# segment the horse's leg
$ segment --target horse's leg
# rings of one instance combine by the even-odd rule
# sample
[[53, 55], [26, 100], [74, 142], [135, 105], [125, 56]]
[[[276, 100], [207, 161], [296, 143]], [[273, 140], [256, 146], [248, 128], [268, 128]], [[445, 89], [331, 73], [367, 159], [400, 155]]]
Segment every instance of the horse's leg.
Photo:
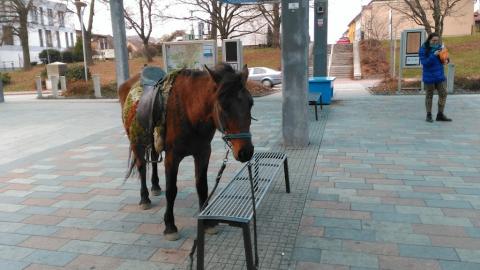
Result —
[[[195, 174], [196, 186], [197, 192], [199, 199], [199, 209], [201, 210], [205, 203], [208, 197], [208, 181], [207, 174], [210, 156], [211, 152], [211, 148], [207, 147], [205, 150], [198, 154], [194, 154]], [[214, 228], [217, 223], [210, 220], [204, 221], [205, 227], [205, 232], [209, 234], [216, 234], [217, 230]]]
[[141, 199], [139, 204], [141, 209], [145, 210], [149, 208], [151, 203], [150, 199], [149, 198], [149, 194], [146, 183], [146, 170], [145, 151], [145, 147], [138, 145], [136, 147], [136, 164], [140, 175], [139, 175], [141, 183], [141, 187], [140, 191]]
[[178, 230], [175, 224], [173, 209], [174, 207], [174, 203], [177, 193], [177, 184], [176, 186], [178, 169], [181, 159], [174, 157], [173, 151], [166, 151], [165, 162], [166, 189], [165, 191], [167, 203], [166, 204], [166, 211], [164, 215], [165, 228], [164, 233], [167, 240], [174, 241], [179, 239]]
[[151, 190], [153, 195], [156, 196], [160, 195], [161, 193], [161, 189], [159, 185], [159, 180], [156, 161], [158, 161], [159, 155], [154, 149], [151, 150], [152, 170], [152, 174], [151, 181], [152, 185]]

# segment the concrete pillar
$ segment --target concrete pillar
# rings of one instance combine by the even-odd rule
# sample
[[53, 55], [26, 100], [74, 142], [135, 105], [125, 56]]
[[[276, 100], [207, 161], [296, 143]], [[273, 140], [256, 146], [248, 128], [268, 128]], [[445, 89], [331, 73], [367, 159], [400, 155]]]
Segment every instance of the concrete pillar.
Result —
[[3, 83], [0, 77], [0, 103], [3, 103], [4, 101], [4, 96]]
[[116, 67], [116, 73], [117, 85], [119, 86], [125, 81], [129, 78], [128, 53], [126, 39], [125, 25], [123, 13], [123, 0], [117, 0], [113, 1], [109, 1], [110, 5], [111, 17], [112, 29], [114, 41], [114, 47]]
[[313, 70], [313, 74], [315, 77], [322, 76], [327, 76], [328, 71], [327, 64], [327, 51], [328, 17], [328, 0], [318, 0], [314, 2], [314, 44], [313, 53], [314, 57], [313, 59], [314, 63]]
[[94, 89], [94, 94], [95, 98], [101, 98], [101, 92], [100, 79], [99, 75], [93, 75], [92, 77]]
[[51, 92], [52, 90], [52, 94], [54, 98], [57, 98], [58, 94], [58, 80], [59, 80], [58, 76], [54, 75], [52, 75], [51, 77], [50, 75], [50, 80], [52, 85]]
[[66, 77], [64, 76], [60, 76], [60, 81], [61, 89], [64, 93], [67, 89], [66, 84]]
[[454, 85], [455, 69], [455, 65], [451, 63], [450, 63], [446, 66], [448, 66], [447, 77], [447, 93], [453, 93], [454, 91]]
[[42, 98], [42, 83], [41, 78], [40, 76], [36, 76], [35, 79], [36, 88], [37, 92], [37, 98]]
[[283, 91], [282, 124], [283, 141], [285, 145], [301, 147], [307, 146], [309, 142], [308, 118], [307, 109], [307, 102], [308, 60], [308, 44], [309, 40], [308, 29], [308, 24], [309, 8], [308, 1], [288, 0], [282, 0], [282, 67], [283, 81], [282, 85]]

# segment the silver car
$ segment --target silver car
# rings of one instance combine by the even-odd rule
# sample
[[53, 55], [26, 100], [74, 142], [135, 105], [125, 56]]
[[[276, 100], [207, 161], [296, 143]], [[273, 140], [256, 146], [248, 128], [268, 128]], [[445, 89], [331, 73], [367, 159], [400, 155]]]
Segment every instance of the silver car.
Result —
[[282, 83], [282, 73], [281, 71], [277, 71], [266, 67], [251, 67], [253, 68], [249, 68], [249, 80], [256, 81], [262, 83], [264, 86], [269, 87]]

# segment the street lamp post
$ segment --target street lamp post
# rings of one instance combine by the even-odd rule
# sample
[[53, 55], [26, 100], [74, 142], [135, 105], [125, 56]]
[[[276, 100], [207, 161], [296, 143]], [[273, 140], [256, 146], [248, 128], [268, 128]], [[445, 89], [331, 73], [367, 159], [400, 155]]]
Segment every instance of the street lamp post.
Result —
[[85, 80], [88, 81], [88, 75], [86, 58], [85, 43], [85, 37], [83, 19], [83, 15], [82, 8], [84, 8], [87, 4], [79, 0], [75, 0], [75, 3], [74, 3], [77, 9], [77, 12], [79, 16], [80, 23], [82, 36], [82, 40], [83, 54], [84, 64]]

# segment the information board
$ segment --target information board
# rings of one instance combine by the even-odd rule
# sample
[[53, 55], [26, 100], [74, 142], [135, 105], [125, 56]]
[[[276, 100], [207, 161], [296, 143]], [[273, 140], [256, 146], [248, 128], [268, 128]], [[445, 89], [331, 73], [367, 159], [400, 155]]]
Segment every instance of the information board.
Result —
[[203, 65], [207, 65], [209, 68], [213, 68], [217, 62], [217, 52], [214, 40], [196, 40], [194, 41], [167, 42], [162, 44], [165, 71], [169, 72], [175, 69], [187, 68], [196, 69], [203, 69]]

